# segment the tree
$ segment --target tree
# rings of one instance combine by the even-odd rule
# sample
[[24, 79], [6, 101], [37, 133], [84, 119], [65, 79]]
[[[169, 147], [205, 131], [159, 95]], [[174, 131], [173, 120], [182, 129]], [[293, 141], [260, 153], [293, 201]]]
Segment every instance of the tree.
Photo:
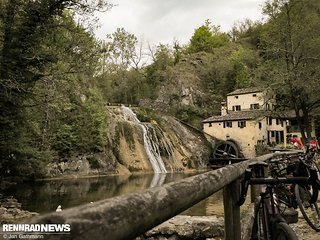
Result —
[[238, 49], [231, 54], [230, 59], [233, 64], [233, 73], [235, 80], [236, 86], [234, 87], [239, 88], [246, 88], [252, 86], [254, 83], [254, 77], [252, 76], [256, 69], [260, 60], [256, 51], [249, 49], [250, 48], [239, 47], [239, 49]]
[[196, 29], [192, 37], [191, 36], [190, 44], [188, 49], [190, 53], [194, 53], [203, 51], [205, 52], [212, 53], [213, 49], [219, 47], [226, 45], [229, 41], [229, 38], [227, 34], [220, 32], [220, 28], [221, 27], [212, 25], [210, 21], [206, 20], [205, 24]]
[[28, 120], [30, 109], [40, 104], [32, 99], [36, 99], [35, 86], [41, 80], [47, 81], [48, 71], [48, 67], [55, 63], [59, 62], [58, 56], [50, 51], [46, 43], [48, 36], [61, 27], [58, 23], [60, 18], [62, 18], [66, 9], [72, 9], [79, 12], [90, 14], [95, 10], [111, 6], [103, 1], [69, 0], [41, 0], [37, 1], [25, 0], [0, 0], [0, 9], [0, 106], [1, 110], [0, 117], [0, 125], [1, 129], [0, 138], [0, 150], [1, 160], [0, 164], [1, 176], [8, 174], [33, 174], [37, 166], [39, 166], [39, 154], [34, 136], [36, 127], [33, 121]]
[[264, 27], [264, 33], [262, 36], [262, 43], [260, 48], [267, 63], [271, 68], [268, 76], [273, 77], [273, 88], [278, 96], [277, 100], [280, 106], [286, 109], [294, 109], [300, 128], [303, 140], [306, 141], [311, 138], [311, 134], [310, 115], [314, 114], [319, 109], [320, 103], [320, 97], [319, 93], [320, 89], [319, 80], [320, 74], [320, 50], [319, 46], [320, 38], [320, 32], [318, 26], [320, 19], [319, 11], [320, 9], [320, 2], [315, 0], [273, 0], [266, 3], [264, 9], [264, 13], [268, 15], [269, 19], [267, 23]]
[[146, 97], [156, 98], [158, 94], [159, 89], [161, 85], [168, 81], [172, 75], [172, 68], [174, 64], [175, 59], [173, 55], [173, 51], [169, 45], [164, 44], [160, 44], [153, 49], [149, 45], [149, 49], [153, 62], [153, 63], [146, 67], [146, 82], [148, 86], [150, 95]]
[[137, 104], [139, 101], [139, 97], [143, 91], [142, 82], [145, 77], [141, 69], [142, 69], [145, 63], [145, 56], [143, 49], [142, 42], [139, 42], [136, 36], [122, 28], [118, 28], [115, 32], [107, 36], [107, 40], [101, 43], [102, 58], [101, 60], [103, 68], [99, 81], [104, 93], [104, 97], [107, 101], [133, 104]]
[[137, 47], [138, 41], [135, 35], [128, 32], [123, 28], [117, 28], [116, 32], [112, 34], [108, 34], [107, 37], [108, 41], [103, 42], [103, 51], [105, 51], [107, 56], [106, 58], [107, 66], [111, 72], [125, 71], [131, 66], [136, 66], [140, 60], [137, 57]]

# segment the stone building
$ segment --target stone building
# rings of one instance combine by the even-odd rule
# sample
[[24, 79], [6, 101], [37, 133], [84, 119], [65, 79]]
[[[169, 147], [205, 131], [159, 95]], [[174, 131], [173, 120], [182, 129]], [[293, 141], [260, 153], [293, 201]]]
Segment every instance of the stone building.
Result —
[[[238, 89], [228, 94], [226, 101], [221, 103], [221, 115], [217, 116], [213, 116], [203, 121], [203, 131], [219, 139], [233, 141], [241, 150], [244, 156], [248, 158], [254, 157], [256, 153], [256, 147], [259, 145], [271, 145], [269, 146], [282, 145], [285, 147], [288, 143], [288, 138], [291, 136], [301, 137], [294, 114], [283, 114], [283, 116], [273, 116], [271, 111], [275, 106], [275, 100], [273, 94], [269, 90], [253, 87], [252, 88]], [[313, 136], [315, 131], [313, 125]]]

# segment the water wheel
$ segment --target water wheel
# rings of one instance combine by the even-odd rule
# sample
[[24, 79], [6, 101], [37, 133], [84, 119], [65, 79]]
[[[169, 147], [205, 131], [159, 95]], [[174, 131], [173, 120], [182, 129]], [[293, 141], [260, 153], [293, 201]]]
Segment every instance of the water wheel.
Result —
[[239, 158], [239, 152], [238, 147], [234, 142], [230, 141], [222, 141], [218, 143], [217, 143], [214, 150], [214, 157], [215, 159], [224, 158]]
[[229, 164], [233, 162], [237, 162], [242, 160], [243, 156], [236, 143], [235, 143], [231, 141], [220, 141], [216, 143], [216, 144], [213, 151], [213, 158], [210, 162], [211, 165], [222, 165]]

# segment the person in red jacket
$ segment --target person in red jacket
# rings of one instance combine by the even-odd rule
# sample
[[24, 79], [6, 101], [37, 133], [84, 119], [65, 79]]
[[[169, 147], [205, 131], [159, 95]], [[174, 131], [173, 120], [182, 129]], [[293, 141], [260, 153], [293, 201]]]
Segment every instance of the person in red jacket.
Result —
[[314, 139], [310, 140], [309, 145], [309, 150], [314, 151], [318, 151], [320, 149], [318, 141], [316, 138], [312, 138]]

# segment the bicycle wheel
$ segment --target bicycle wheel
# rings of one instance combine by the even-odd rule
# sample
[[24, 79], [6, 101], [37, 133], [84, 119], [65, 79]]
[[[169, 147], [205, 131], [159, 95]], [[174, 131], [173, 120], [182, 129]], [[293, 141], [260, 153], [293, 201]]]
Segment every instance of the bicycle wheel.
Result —
[[297, 184], [295, 187], [295, 196], [300, 210], [304, 218], [310, 227], [317, 231], [320, 231], [320, 214], [319, 209], [317, 203], [310, 204], [309, 201], [311, 198], [311, 194], [309, 189], [308, 191], [308, 186], [301, 186]]
[[274, 234], [272, 239], [275, 240], [298, 240], [298, 238], [294, 231], [293, 230], [287, 223], [283, 222], [278, 222], [275, 226], [275, 228], [273, 232]]

